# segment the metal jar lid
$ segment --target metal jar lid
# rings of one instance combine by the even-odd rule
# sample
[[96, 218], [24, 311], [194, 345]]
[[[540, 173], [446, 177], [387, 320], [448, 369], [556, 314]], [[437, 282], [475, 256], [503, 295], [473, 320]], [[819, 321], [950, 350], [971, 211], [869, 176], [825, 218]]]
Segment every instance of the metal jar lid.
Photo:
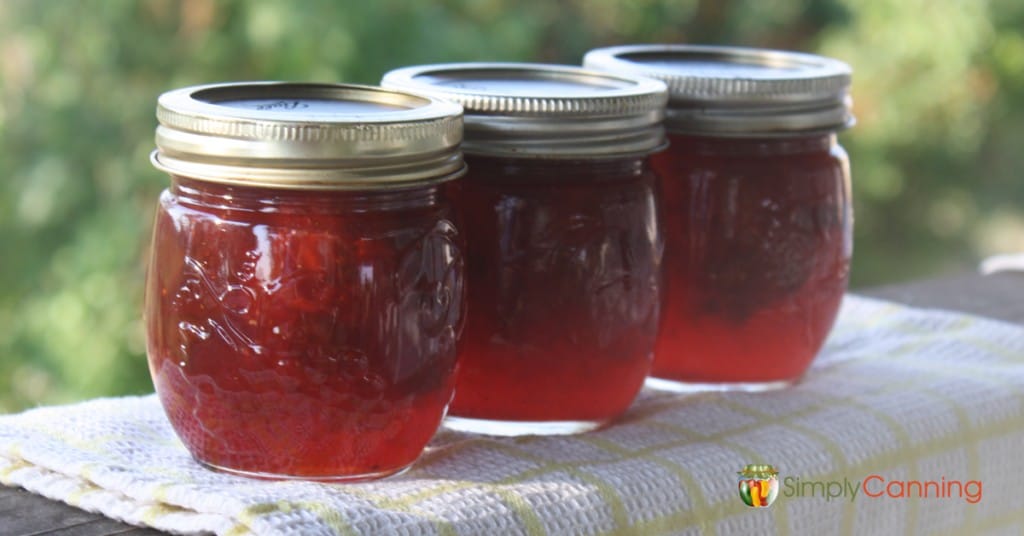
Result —
[[272, 82], [245, 82], [190, 87], [167, 92], [159, 97], [157, 111], [156, 149], [150, 158], [156, 167], [171, 174], [220, 183], [294, 189], [358, 189], [400, 187], [418, 183], [454, 179], [465, 171], [459, 147], [462, 137], [461, 108], [456, 104], [428, 97], [367, 86]]
[[468, 154], [539, 158], [608, 157], [650, 154], [665, 145], [662, 122], [667, 95], [664, 84], [653, 79], [587, 70], [579, 67], [522, 63], [453, 63], [402, 68], [387, 73], [381, 82], [384, 87], [405, 89], [455, 101], [464, 106], [466, 134], [463, 149]]
[[750, 48], [688, 45], [628, 45], [592, 50], [584, 56], [584, 65], [589, 68], [647, 76], [664, 81], [669, 87], [670, 98], [666, 118], [666, 127], [673, 132], [725, 135], [780, 135], [798, 133], [834, 131], [853, 125], [850, 100], [851, 68], [841, 61], [811, 54]]

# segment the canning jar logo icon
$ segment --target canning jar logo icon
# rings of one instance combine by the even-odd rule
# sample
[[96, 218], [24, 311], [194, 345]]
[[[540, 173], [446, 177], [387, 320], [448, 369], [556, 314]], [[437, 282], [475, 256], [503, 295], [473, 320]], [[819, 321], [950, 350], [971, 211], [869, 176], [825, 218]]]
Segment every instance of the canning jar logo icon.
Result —
[[778, 472], [772, 465], [763, 465], [747, 464], [739, 473], [739, 492], [742, 500], [748, 507], [761, 508], [770, 506], [779, 494]]

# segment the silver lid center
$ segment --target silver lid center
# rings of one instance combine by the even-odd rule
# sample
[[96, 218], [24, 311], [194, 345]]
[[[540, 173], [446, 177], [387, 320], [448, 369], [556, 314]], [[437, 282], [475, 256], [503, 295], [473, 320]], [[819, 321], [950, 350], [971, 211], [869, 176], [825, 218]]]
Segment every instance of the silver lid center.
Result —
[[848, 65], [838, 60], [810, 54], [749, 48], [688, 45], [629, 45], [597, 49], [587, 53], [584, 59], [585, 66], [610, 72], [636, 74], [659, 79], [668, 85], [670, 97], [666, 117], [666, 127], [673, 132], [724, 135], [772, 135], [839, 130], [852, 125], [850, 90], [851, 71]]
[[170, 173], [220, 183], [294, 189], [355, 189], [400, 187], [415, 183], [455, 178], [465, 168], [458, 148], [462, 138], [461, 108], [456, 104], [424, 96], [357, 85], [252, 82], [191, 87], [165, 93], [158, 99], [156, 149], [152, 158], [154, 165]]
[[667, 94], [664, 84], [655, 80], [636, 76], [611, 74], [569, 66], [517, 63], [458, 63], [410, 67], [388, 72], [381, 81], [384, 87], [410, 90], [457, 102], [465, 108], [466, 135], [463, 147], [466, 154], [538, 158], [591, 158], [649, 154], [664, 145], [663, 117]]

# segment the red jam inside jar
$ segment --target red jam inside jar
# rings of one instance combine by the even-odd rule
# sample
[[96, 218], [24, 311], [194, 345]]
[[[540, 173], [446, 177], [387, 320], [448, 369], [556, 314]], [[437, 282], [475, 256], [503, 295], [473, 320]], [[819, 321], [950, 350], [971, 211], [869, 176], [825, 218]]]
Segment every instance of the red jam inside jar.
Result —
[[589, 67], [654, 77], [667, 83], [670, 95], [665, 121], [670, 143], [668, 150], [653, 157], [653, 166], [661, 178], [661, 201], [665, 238], [665, 296], [650, 385], [676, 390], [764, 390], [789, 386], [803, 375], [823, 345], [836, 318], [847, 285], [852, 249], [852, 214], [848, 157], [836, 141], [836, 133], [852, 124], [849, 94], [851, 72], [848, 65], [830, 58], [800, 53], [747, 48], [692, 45], [626, 45], [588, 51], [583, 63]]
[[462, 261], [450, 206], [434, 186], [401, 192], [277, 192], [264, 189], [226, 187], [178, 177], [162, 196], [156, 222], [147, 301], [150, 366], [156, 387], [173, 427], [198, 459], [209, 465], [238, 472], [313, 477], [324, 475], [385, 475], [410, 465], [434, 433], [452, 396], [456, 334], [463, 316]]
[[439, 427], [453, 395], [458, 338], [465, 315], [463, 238], [456, 230], [449, 183], [465, 169], [458, 148], [462, 126], [458, 106], [427, 98], [361, 86], [246, 83], [180, 89], [161, 96], [154, 164], [171, 175], [171, 185], [161, 196], [156, 216], [146, 295], [147, 352], [154, 385], [173, 428], [194, 457], [205, 466], [245, 476], [340, 481], [359, 480], [395, 474], [412, 464]]
[[663, 122], [667, 91], [657, 80], [609, 74], [567, 66], [529, 64], [479, 63], [408, 67], [385, 74], [382, 84], [451, 99], [464, 105], [466, 132], [463, 146], [469, 171], [456, 188], [457, 209], [466, 230], [469, 315], [460, 347], [460, 367], [456, 377], [456, 392], [446, 426], [458, 430], [503, 435], [580, 433], [600, 427], [625, 412], [643, 386], [652, 361], [661, 298], [661, 267], [663, 244], [657, 211], [656, 182], [648, 157], [665, 146]]
[[662, 243], [655, 216], [655, 178], [645, 159], [633, 158], [602, 161], [556, 161], [466, 156], [470, 172], [459, 184], [456, 199], [466, 230], [470, 312], [461, 344], [460, 365], [451, 413], [459, 418], [505, 421], [604, 421], [625, 411], [639, 391], [649, 370], [657, 328]]
[[832, 135], [754, 139], [670, 135], [670, 149], [652, 158], [660, 177], [665, 238], [665, 299], [652, 377], [678, 379], [693, 383], [740, 383], [757, 384], [792, 380], [802, 375], [820, 349], [833, 324], [847, 284], [852, 246], [852, 220], [847, 157]]

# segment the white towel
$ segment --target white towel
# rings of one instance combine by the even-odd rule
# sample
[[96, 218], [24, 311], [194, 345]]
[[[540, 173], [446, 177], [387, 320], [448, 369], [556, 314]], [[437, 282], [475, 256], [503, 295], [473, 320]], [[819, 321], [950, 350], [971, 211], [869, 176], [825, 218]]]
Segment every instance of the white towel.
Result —
[[[1024, 450], [1024, 327], [952, 313], [918, 310], [848, 295], [830, 341], [804, 380], [794, 388], [768, 393], [708, 393], [681, 395], [646, 390], [621, 422], [600, 431], [572, 437], [493, 438], [441, 431], [412, 470], [399, 477], [370, 483], [333, 485], [304, 482], [264, 482], [211, 472], [195, 463], [175, 436], [154, 396], [94, 400], [69, 406], [40, 408], [0, 418], [0, 481], [124, 521], [175, 532], [215, 532], [219, 534], [698, 534], [974, 533], [1010, 530], [1023, 524]], [[738, 472], [747, 464], [772, 464], [778, 471], [778, 498], [766, 508], [750, 508], [740, 499]]]

